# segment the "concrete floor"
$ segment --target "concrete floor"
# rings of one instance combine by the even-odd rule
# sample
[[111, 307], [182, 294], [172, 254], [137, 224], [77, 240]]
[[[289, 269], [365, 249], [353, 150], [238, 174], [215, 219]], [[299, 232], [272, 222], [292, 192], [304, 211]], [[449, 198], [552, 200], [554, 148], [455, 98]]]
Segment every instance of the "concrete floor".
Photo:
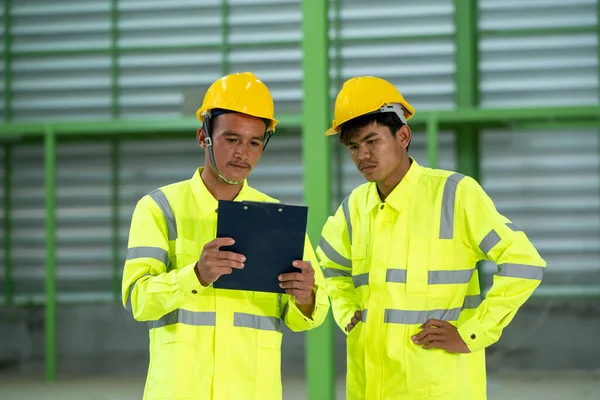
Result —
[[[9, 400], [137, 400], [141, 399], [141, 392], [143, 385], [143, 377], [137, 376], [82, 378], [63, 378], [59, 383], [49, 384], [34, 378], [13, 377], [9, 378], [0, 376], [0, 400]], [[600, 371], [596, 372], [534, 373], [514, 373], [492, 374], [489, 379], [489, 400], [596, 400], [600, 399]], [[288, 377], [284, 379], [284, 400], [302, 400], [306, 398], [304, 383], [302, 379]], [[337, 384], [337, 400], [344, 400], [344, 379], [338, 379]]]

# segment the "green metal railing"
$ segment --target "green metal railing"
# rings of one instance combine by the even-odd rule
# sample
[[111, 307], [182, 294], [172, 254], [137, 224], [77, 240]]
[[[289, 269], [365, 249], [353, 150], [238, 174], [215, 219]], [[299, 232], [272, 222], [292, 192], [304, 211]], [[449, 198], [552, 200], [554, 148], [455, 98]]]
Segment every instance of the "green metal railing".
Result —
[[[7, 122], [0, 125], [0, 140], [6, 140], [4, 163], [4, 264], [4, 304], [14, 303], [14, 291], [12, 285], [11, 232], [11, 197], [13, 150], [14, 140], [36, 138], [43, 140], [45, 173], [46, 229], [46, 295], [43, 303], [46, 310], [46, 379], [56, 381], [56, 314], [58, 300], [56, 286], [56, 142], [91, 137], [111, 142], [112, 221], [112, 296], [115, 302], [120, 302], [120, 275], [121, 271], [119, 225], [119, 158], [121, 140], [135, 138], [142, 140], [168, 131], [172, 136], [188, 135], [198, 127], [194, 117], [150, 121], [120, 119], [118, 56], [123, 53], [221, 49], [221, 73], [229, 72], [229, 50], [237, 48], [261, 48], [298, 45], [298, 41], [282, 41], [266, 43], [228, 43], [228, 0], [221, 1], [222, 32], [221, 44], [129, 47], [118, 45], [118, 0], [111, 0], [111, 39], [109, 48], [54, 51], [12, 51], [11, 36], [10, 0], [5, 0], [4, 5], [4, 113]], [[541, 35], [550, 33], [547, 29], [533, 29], [506, 31], [477, 31], [477, 0], [454, 0], [456, 32], [456, 110], [418, 112], [411, 122], [414, 131], [425, 130], [427, 137], [427, 159], [430, 166], [437, 167], [439, 154], [439, 132], [444, 129], [456, 131], [458, 170], [473, 177], [479, 176], [478, 131], [487, 127], [499, 127], [531, 129], [570, 127], [600, 129], [600, 105], [575, 107], [547, 107], [515, 109], [478, 109], [478, 84], [477, 39], [482, 36]], [[12, 123], [11, 82], [11, 62], [13, 58], [67, 55], [111, 54], [111, 121], [36, 123]], [[308, 231], [314, 246], [318, 242], [321, 227], [330, 213], [331, 193], [321, 189], [332, 185], [331, 158], [331, 141], [322, 135], [330, 120], [328, 37], [327, 0], [302, 0], [302, 50], [305, 55], [302, 60], [304, 97], [302, 114], [279, 115], [281, 127], [302, 127], [302, 142], [304, 166], [305, 202], [311, 209]], [[335, 397], [334, 382], [335, 375], [333, 336], [334, 324], [330, 315], [323, 327], [307, 333], [307, 377], [309, 399], [331, 400]], [[340, 37], [340, 0], [335, 1], [334, 29], [338, 32], [333, 43], [338, 56], [344, 44], [430, 40], [441, 38], [447, 39], [449, 35], [388, 36], [364, 39], [345, 39]], [[542, 292], [541, 297], [598, 298], [600, 293], [597, 289], [575, 287], [576, 291]], [[600, 32], [597, 27], [552, 29], [551, 33], [574, 34]], [[341, 84], [341, 56], [334, 59], [337, 87]], [[600, 4], [597, 17], [600, 22]]]

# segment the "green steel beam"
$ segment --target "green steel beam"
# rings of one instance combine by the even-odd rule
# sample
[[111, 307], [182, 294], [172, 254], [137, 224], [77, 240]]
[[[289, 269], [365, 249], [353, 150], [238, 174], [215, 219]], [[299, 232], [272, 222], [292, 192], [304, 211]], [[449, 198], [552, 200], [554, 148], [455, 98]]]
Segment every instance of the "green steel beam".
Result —
[[[81, 122], [58, 122], [49, 124], [37, 123], [18, 123], [0, 124], [0, 140], [5, 136], [16, 136], [43, 135], [46, 127], [51, 126], [55, 134], [83, 136], [87, 134], [103, 134], [107, 135], [136, 134], [142, 136], [148, 133], [173, 132], [181, 131], [186, 132], [191, 130], [194, 131], [198, 128], [198, 122], [196, 118], [188, 117], [168, 119], [151, 119], [137, 120], [137, 119], [104, 120]], [[301, 126], [302, 116], [298, 115], [283, 114], [278, 116], [279, 123], [277, 128], [293, 128]]]
[[554, 28], [530, 28], [520, 29], [494, 30], [490, 29], [486, 30], [479, 30], [479, 37], [490, 38], [517, 37], [524, 36], [537, 36], [560, 35], [574, 35], [595, 33], [595, 26], [591, 25], [589, 26], [556, 27]]
[[114, 138], [111, 144], [111, 197], [112, 229], [112, 261], [113, 266], [112, 271], [112, 290], [115, 303], [121, 303], [121, 284], [120, 273], [122, 265], [122, 261], [120, 258], [120, 216], [119, 200], [120, 200], [119, 182], [120, 160], [120, 139]]
[[[318, 242], [322, 227], [330, 214], [331, 202], [331, 158], [330, 143], [324, 135], [329, 121], [329, 88], [328, 29], [328, 2], [321, 0], [302, 0], [302, 39], [303, 97], [302, 140], [305, 192], [305, 203], [309, 208], [308, 234], [314, 246]], [[308, 400], [335, 400], [335, 377], [333, 324], [330, 312], [323, 325], [306, 333], [306, 371]]]
[[224, 76], [228, 74], [229, 68], [229, 62], [228, 60], [230, 51], [228, 38], [229, 34], [229, 9], [228, 0], [221, 0], [221, 41], [220, 45], [221, 55], [221, 75]]
[[11, 10], [11, 0], [4, 0], [3, 14], [4, 30], [3, 34], [4, 42], [4, 49], [3, 53], [4, 63], [4, 120], [8, 121], [12, 120], [12, 106], [11, 102], [12, 86], [12, 74], [11, 67], [12, 53]]
[[[425, 127], [431, 116], [435, 115], [440, 126], [449, 127], [455, 127], [467, 125], [484, 126], [492, 126], [505, 123], [534, 124], [559, 123], [568, 123], [593, 125], [600, 120], [600, 104], [591, 106], [553, 107], [506, 109], [478, 109], [474, 108], [437, 111], [426, 111], [417, 113], [411, 120], [411, 126], [420, 125]], [[83, 137], [89, 135], [103, 135], [107, 136], [129, 134], [142, 137], [147, 134], [153, 134], [165, 132], [184, 132], [197, 129], [198, 123], [195, 118], [185, 117], [176, 119], [136, 120], [121, 119], [113, 121], [105, 120], [82, 122], [59, 122], [47, 124], [41, 123], [10, 123], [0, 124], [0, 141], [5, 137], [44, 136], [45, 127], [50, 126], [55, 134]], [[302, 115], [296, 114], [280, 115], [278, 127], [287, 128], [296, 128], [302, 126]]]
[[[335, 52], [334, 60], [333, 58], [335, 75], [334, 81], [332, 87], [339, 91], [343, 83], [342, 72], [342, 59], [341, 20], [341, 0], [333, 0], [333, 10], [334, 12], [332, 21], [334, 34], [333, 39], [333, 47]], [[332, 173], [336, 177], [332, 187], [334, 191], [334, 202], [341, 202], [343, 198], [343, 186], [344, 182], [343, 177], [343, 147], [338, 144], [333, 147], [333, 162], [335, 167]]]
[[113, 119], [118, 118], [120, 109], [119, 104], [119, 90], [118, 81], [119, 77], [118, 54], [118, 23], [119, 19], [118, 0], [111, 0], [110, 9], [111, 40], [111, 46], [110, 50], [111, 60], [111, 115]]
[[45, 328], [46, 379], [51, 382], [56, 381], [57, 375], [56, 348], [56, 253], [55, 255], [56, 244], [56, 136], [50, 127], [45, 130], [44, 153], [46, 218], [45, 223], [46, 239], [45, 237], [46, 249], [45, 259], [46, 283]]
[[[477, 23], [478, 4], [476, 0], [454, 0], [455, 10], [456, 50], [456, 101], [458, 109], [471, 109], [477, 107], [479, 102], [478, 75], [478, 46]], [[457, 170], [462, 173], [479, 181], [479, 134], [476, 127], [464, 125], [456, 131]], [[478, 264], [477, 268], [479, 272], [479, 285], [482, 293], [484, 286], [481, 264]]]
[[4, 243], [4, 299], [6, 305], [12, 305], [13, 301], [12, 257], [12, 228], [11, 224], [12, 202], [12, 176], [11, 172], [12, 166], [12, 144], [5, 144], [4, 160], [4, 164], [3, 168], [4, 172], [4, 185], [3, 189], [4, 195], [3, 201], [4, 205], [3, 212], [4, 217], [3, 221]]

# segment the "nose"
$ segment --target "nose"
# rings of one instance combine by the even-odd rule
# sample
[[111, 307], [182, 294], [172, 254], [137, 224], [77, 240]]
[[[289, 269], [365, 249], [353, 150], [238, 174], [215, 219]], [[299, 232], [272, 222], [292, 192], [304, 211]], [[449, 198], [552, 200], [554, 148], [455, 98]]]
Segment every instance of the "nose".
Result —
[[361, 143], [361, 145], [359, 145], [357, 157], [359, 161], [367, 160], [371, 158], [371, 155], [369, 151], [365, 145], [364, 147]]
[[249, 157], [249, 153], [250, 149], [249, 143], [240, 142], [238, 146], [234, 155], [234, 157], [238, 159], [243, 161], [247, 161]]

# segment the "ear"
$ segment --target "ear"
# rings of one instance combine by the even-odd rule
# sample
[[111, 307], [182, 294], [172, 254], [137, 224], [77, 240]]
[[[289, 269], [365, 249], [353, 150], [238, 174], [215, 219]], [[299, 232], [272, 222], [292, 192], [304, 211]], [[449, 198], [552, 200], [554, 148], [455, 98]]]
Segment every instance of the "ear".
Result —
[[403, 125], [396, 133], [396, 139], [400, 141], [402, 148], [406, 149], [410, 143], [412, 135], [411, 129], [406, 125]]
[[207, 147], [205, 141], [206, 137], [206, 133], [204, 129], [203, 128], [199, 128], [197, 131], [197, 141], [198, 143], [201, 147], [206, 149]]

